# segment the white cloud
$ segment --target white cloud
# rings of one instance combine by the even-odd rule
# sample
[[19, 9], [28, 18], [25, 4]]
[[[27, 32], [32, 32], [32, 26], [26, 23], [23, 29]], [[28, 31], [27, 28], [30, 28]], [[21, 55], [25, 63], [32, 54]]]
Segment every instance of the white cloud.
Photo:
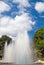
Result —
[[10, 35], [16, 35], [20, 30], [20, 32], [25, 30], [29, 31], [32, 30], [32, 26], [36, 23], [35, 22], [34, 23], [30, 17], [29, 17], [27, 13], [25, 13], [19, 16], [17, 16], [13, 19], [10, 17], [4, 17], [0, 18], [0, 35], [5, 35], [3, 34]]
[[20, 6], [26, 7], [30, 6], [29, 2], [27, 1], [29, 0], [13, 0], [14, 3], [19, 3]]
[[10, 18], [11, 17], [4, 17], [0, 18], [0, 26], [3, 27], [8, 26], [8, 25]]
[[0, 1], [0, 13], [5, 12], [3, 11], [8, 11], [10, 8], [10, 6], [4, 2], [2, 1]]
[[18, 3], [17, 9], [18, 8], [19, 8], [19, 12], [17, 13], [21, 14], [19, 13], [24, 13], [24, 11], [26, 11], [25, 7], [30, 7], [31, 6], [29, 2], [29, 0], [13, 0], [14, 3]]
[[38, 11], [40, 13], [44, 12], [44, 2], [38, 2], [35, 4], [35, 8], [37, 12]]

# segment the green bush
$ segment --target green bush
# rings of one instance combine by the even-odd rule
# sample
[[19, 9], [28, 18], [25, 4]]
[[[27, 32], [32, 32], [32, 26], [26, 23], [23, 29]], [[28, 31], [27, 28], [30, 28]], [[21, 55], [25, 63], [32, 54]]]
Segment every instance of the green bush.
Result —
[[41, 58], [43, 57], [44, 59], [44, 28], [42, 28], [40, 29], [35, 32], [34, 38], [33, 41], [34, 39], [34, 44], [35, 48], [37, 51], [37, 55], [40, 59]]

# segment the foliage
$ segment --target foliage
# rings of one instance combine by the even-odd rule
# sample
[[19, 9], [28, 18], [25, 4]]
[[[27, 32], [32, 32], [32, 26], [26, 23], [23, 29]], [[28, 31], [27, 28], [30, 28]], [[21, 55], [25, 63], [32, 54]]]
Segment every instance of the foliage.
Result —
[[3, 51], [5, 43], [6, 42], [9, 44], [12, 39], [9, 37], [5, 35], [3, 35], [0, 39], [0, 56], [4, 55], [3, 54]]
[[0, 50], [0, 56], [3, 56], [3, 50]]
[[34, 37], [34, 45], [37, 51], [38, 58], [39, 57], [44, 57], [44, 28], [40, 28], [42, 29], [36, 31]]

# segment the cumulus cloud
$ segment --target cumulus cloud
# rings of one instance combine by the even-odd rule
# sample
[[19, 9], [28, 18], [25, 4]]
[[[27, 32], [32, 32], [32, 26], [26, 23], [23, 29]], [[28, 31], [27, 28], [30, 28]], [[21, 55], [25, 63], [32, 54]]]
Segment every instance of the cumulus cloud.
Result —
[[[18, 3], [17, 9], [18, 8], [19, 8], [19, 12], [17, 12], [18, 14], [21, 13], [23, 14], [17, 15], [15, 16], [17, 17], [12, 18], [8, 16], [4, 16], [0, 18], [0, 35], [7, 35], [11, 36], [9, 35], [13, 36], [14, 34], [14, 36], [18, 34], [17, 33], [27, 30], [28, 31], [32, 30], [32, 29], [35, 24], [36, 23], [32, 21], [32, 18], [28, 15], [29, 14], [24, 11], [26, 10], [25, 7], [30, 7], [30, 5], [28, 1], [29, 0], [13, 0], [14, 3]], [[4, 2], [0, 1], [0, 13], [5, 12], [3, 11], [8, 11], [10, 8], [11, 7]]]
[[29, 2], [29, 0], [14, 0], [12, 1], [16, 4], [17, 3], [18, 4], [17, 8], [19, 9], [19, 13], [25, 13], [23, 12], [27, 10], [24, 8], [29, 7], [31, 6]]
[[37, 2], [35, 5], [35, 10], [39, 12], [40, 13], [44, 12], [44, 2]]
[[10, 6], [4, 2], [2, 1], [0, 1], [0, 13], [5, 12], [3, 11], [8, 11], [10, 8]]
[[17, 3], [21, 6], [26, 7], [30, 6], [29, 2], [27, 1], [29, 0], [13, 0], [14, 3]]
[[17, 14], [16, 17], [14, 19], [10, 17], [5, 17], [7, 16], [0, 18], [0, 35], [5, 35], [3, 34], [10, 35], [15, 35], [19, 32], [26, 30], [28, 31], [32, 30], [32, 26], [34, 26], [35, 22], [32, 21], [31, 17], [28, 16], [28, 13], [23, 13], [23, 14], [19, 16]]

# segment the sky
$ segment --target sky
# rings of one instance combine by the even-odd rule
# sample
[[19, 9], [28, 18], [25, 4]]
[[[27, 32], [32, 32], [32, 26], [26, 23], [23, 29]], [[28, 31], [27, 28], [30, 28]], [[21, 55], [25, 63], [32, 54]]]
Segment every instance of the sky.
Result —
[[44, 0], [0, 0], [0, 36], [4, 35], [8, 35], [14, 37], [20, 32], [25, 31], [25, 30], [29, 32], [27, 33], [31, 36], [29, 37], [33, 37], [36, 30], [37, 30], [44, 27]]

